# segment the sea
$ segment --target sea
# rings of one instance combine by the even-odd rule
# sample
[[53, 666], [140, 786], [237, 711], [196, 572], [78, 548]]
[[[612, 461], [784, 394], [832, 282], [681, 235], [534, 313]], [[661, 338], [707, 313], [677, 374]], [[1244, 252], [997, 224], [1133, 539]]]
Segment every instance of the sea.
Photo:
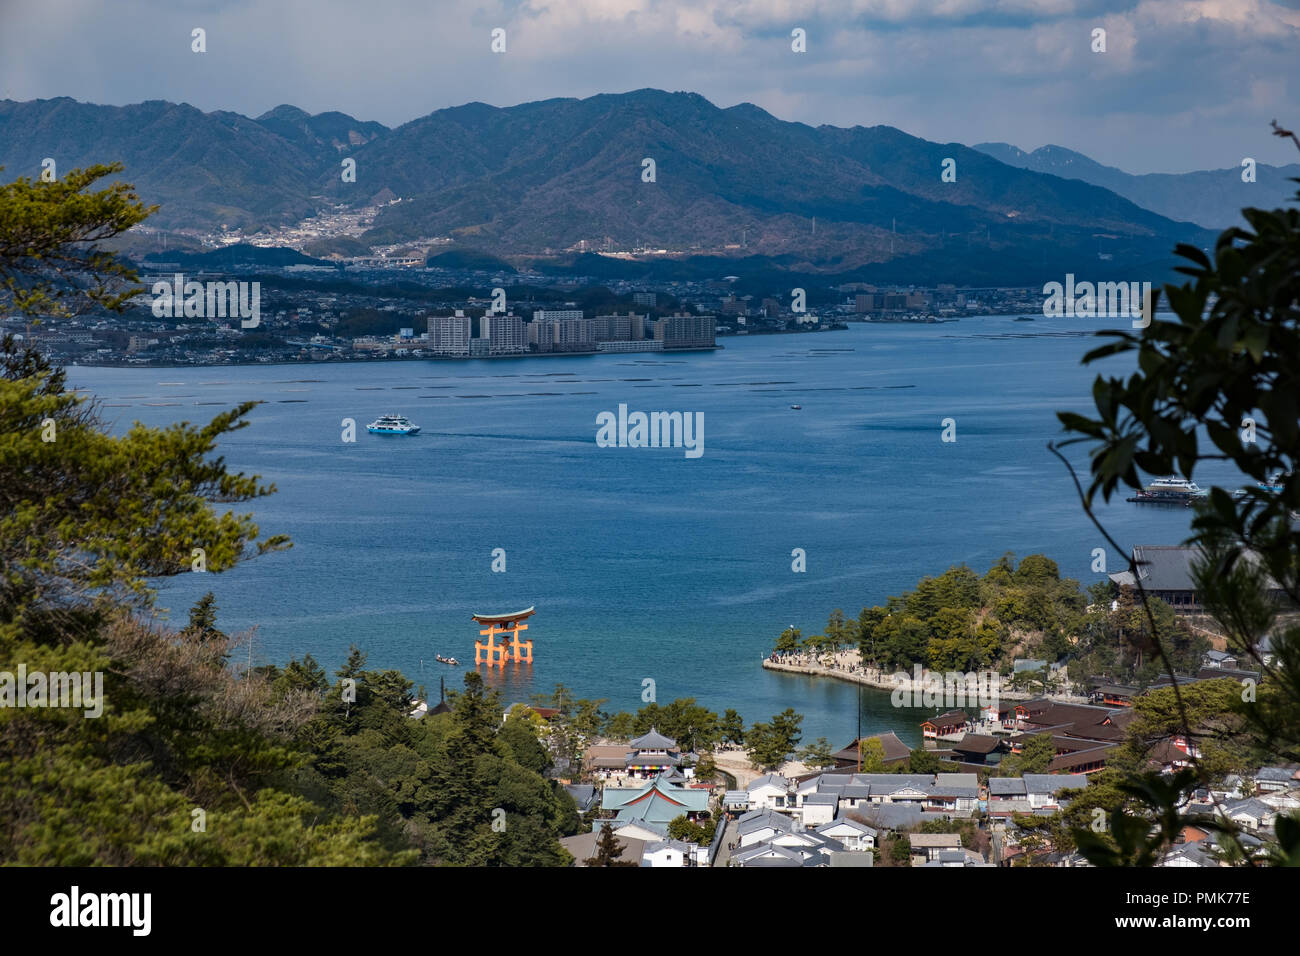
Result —
[[[1131, 373], [1133, 360], [1122, 356], [1090, 368], [1079, 362], [1111, 320], [981, 317], [936, 324], [852, 324], [844, 331], [724, 337], [718, 351], [448, 361], [414, 360], [175, 368], [71, 367], [68, 381], [96, 398], [110, 428], [203, 421], [241, 401], [262, 402], [218, 448], [231, 469], [260, 475], [277, 493], [234, 509], [253, 513], [263, 535], [288, 534], [293, 549], [254, 558], [225, 573], [191, 572], [157, 582], [160, 605], [178, 625], [199, 595], [215, 592], [222, 630], [251, 633], [250, 661], [280, 664], [310, 654], [332, 673], [356, 645], [373, 668], [398, 668], [436, 700], [442, 685], [457, 690], [473, 661], [479, 627], [470, 616], [537, 609], [528, 621], [535, 662], [480, 670], [510, 703], [563, 684], [575, 697], [602, 698], [609, 713], [688, 696], [718, 712], [735, 707], [749, 724], [791, 707], [803, 715], [803, 740], [826, 737], [837, 749], [863, 733], [891, 730], [914, 746], [926, 711], [893, 707], [888, 693], [835, 680], [770, 672], [760, 665], [784, 627], [820, 634], [834, 608], [849, 617], [959, 563], [982, 573], [1004, 553], [1045, 553], [1085, 586], [1100, 579], [1096, 548], [1112, 572], [1123, 564], [1082, 511], [1070, 474], [1046, 446], [1062, 436], [1057, 410], [1089, 411], [1093, 377]], [[633, 411], [702, 414], [702, 454], [679, 447], [600, 447], [597, 416]], [[1097, 512], [1120, 546], [1180, 543], [1189, 533], [1188, 509], [1126, 503], [1121, 496]], [[364, 425], [387, 413], [406, 415], [422, 429], [411, 437], [369, 435]], [[1239, 476], [1211, 471], [1194, 475], [1200, 484], [1241, 485]], [[1087, 449], [1075, 446], [1068, 456], [1086, 478]], [[435, 655], [458, 658], [459, 668], [435, 662]]]

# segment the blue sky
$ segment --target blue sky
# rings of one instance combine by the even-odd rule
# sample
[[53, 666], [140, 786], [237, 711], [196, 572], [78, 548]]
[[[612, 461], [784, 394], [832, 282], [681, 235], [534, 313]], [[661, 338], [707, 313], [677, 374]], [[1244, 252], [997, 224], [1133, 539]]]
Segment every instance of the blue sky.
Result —
[[[1276, 164], [1296, 161], [1295, 147], [1268, 135], [1269, 120], [1300, 128], [1300, 0], [849, 0], [803, 3], [788, 0], [528, 0], [521, 2], [418, 0], [0, 0], [0, 98], [24, 100], [64, 95], [112, 105], [158, 98], [255, 116], [283, 102], [315, 112], [334, 109], [393, 126], [440, 108], [477, 100], [501, 106], [558, 96], [580, 96], [650, 87], [697, 92], [723, 107], [751, 101], [782, 119], [847, 126], [887, 124], [939, 142], [1005, 141], [1029, 150], [1052, 142], [1135, 173], [1238, 166], [1245, 155]], [[807, 31], [807, 53], [793, 53], [790, 34], [796, 26]], [[207, 53], [191, 53], [191, 29], [206, 30]], [[491, 53], [491, 31], [506, 29], [506, 53]], [[1092, 33], [1106, 30], [1106, 53], [1092, 52]]]

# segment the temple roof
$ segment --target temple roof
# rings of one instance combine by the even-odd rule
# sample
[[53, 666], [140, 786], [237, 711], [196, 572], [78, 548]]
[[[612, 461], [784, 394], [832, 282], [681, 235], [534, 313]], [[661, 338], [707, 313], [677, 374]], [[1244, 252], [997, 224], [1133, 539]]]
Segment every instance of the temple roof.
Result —
[[676, 748], [677, 744], [675, 740], [660, 734], [652, 727], [648, 733], [631, 741], [630, 746], [636, 750], [668, 750]]

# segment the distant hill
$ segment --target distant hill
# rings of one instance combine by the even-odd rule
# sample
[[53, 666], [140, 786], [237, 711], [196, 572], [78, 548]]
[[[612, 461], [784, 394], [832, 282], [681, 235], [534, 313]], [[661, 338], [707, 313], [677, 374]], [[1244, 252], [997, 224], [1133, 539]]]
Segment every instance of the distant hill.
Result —
[[[596, 249], [606, 236], [616, 246], [646, 245], [702, 254], [735, 245], [732, 255], [786, 260], [787, 268], [837, 272], [906, 257], [925, 257], [940, 265], [964, 257], [1044, 260], [1050, 251], [1063, 251], [1071, 261], [1097, 261], [1099, 245], [1118, 262], [1150, 261], [1167, 255], [1174, 241], [1208, 242], [1196, 227], [1180, 226], [1107, 191], [1079, 182], [1015, 169], [958, 144], [934, 144], [889, 127], [816, 127], [781, 121], [751, 104], [721, 109], [695, 94], [643, 90], [632, 93], [545, 101], [500, 109], [478, 103], [442, 110], [397, 128], [357, 151], [358, 169], [403, 197], [403, 203], [383, 208], [368, 239], [394, 243], [415, 235], [450, 235], [502, 255], [568, 249], [585, 240]], [[941, 182], [941, 163], [947, 157], [957, 160], [957, 182]], [[319, 186], [333, 197], [346, 197], [348, 185], [322, 178]], [[642, 182], [642, 161], [654, 159], [656, 182]]]
[[314, 182], [326, 167], [338, 169], [339, 142], [353, 138], [368, 142], [386, 129], [378, 124], [359, 122], [338, 112], [312, 117], [291, 107], [280, 107], [255, 120], [230, 112], [203, 112], [187, 104], [152, 101], [121, 107], [86, 104], [63, 97], [29, 102], [0, 101], [0, 162], [7, 176], [38, 176], [43, 158], [54, 157], [58, 172], [118, 160], [127, 164], [123, 179], [134, 184], [144, 201], [163, 205], [149, 225], [160, 228], [207, 228], [224, 225], [251, 230], [267, 224], [294, 223], [315, 213], [320, 202], [313, 200]]
[[[164, 205], [154, 224], [163, 228], [238, 226], [250, 232], [263, 225], [296, 222], [329, 205], [383, 205], [364, 243], [399, 245], [447, 235], [476, 252], [495, 257], [541, 256], [549, 268], [591, 267], [594, 274], [642, 273], [648, 266], [589, 254], [606, 246], [664, 248], [681, 254], [653, 262], [653, 271], [717, 273], [719, 255], [753, 270], [808, 274], [853, 274], [893, 281], [1033, 282], [1100, 263], [1121, 278], [1146, 278], [1133, 270], [1168, 267], [1175, 242], [1209, 245], [1212, 235], [1192, 224], [1175, 222], [1095, 184], [1024, 169], [958, 144], [936, 144], [885, 126], [843, 128], [784, 122], [748, 103], [722, 110], [697, 94], [642, 90], [581, 99], [555, 99], [502, 108], [476, 103], [445, 109], [392, 129], [336, 113], [311, 114], [283, 105], [255, 119], [156, 101], [125, 107], [94, 106], [65, 99], [0, 104], [0, 159], [10, 175], [38, 173], [42, 157], [54, 155], [61, 169], [121, 158], [144, 200]], [[340, 157], [356, 160], [356, 182], [342, 182]], [[956, 182], [940, 180], [945, 158], [956, 161]], [[643, 159], [654, 160], [654, 182], [643, 181]]]
[[1242, 182], [1242, 167], [1174, 174], [1129, 174], [1117, 168], [1103, 165], [1080, 153], [1058, 146], [1046, 145], [1028, 153], [1007, 143], [980, 143], [973, 148], [1009, 165], [1091, 183], [1129, 199], [1140, 206], [1175, 220], [1188, 221], [1217, 231], [1241, 223], [1240, 210], [1250, 206], [1269, 209], [1292, 204], [1298, 187], [1291, 179], [1300, 177], [1300, 163], [1279, 167], [1258, 163], [1255, 183]]
[[203, 252], [189, 252], [167, 251], [150, 253], [142, 259], [146, 267], [155, 262], [176, 263], [190, 269], [229, 270], [260, 267], [279, 268], [292, 265], [313, 265], [337, 268], [337, 263], [312, 258], [290, 248], [276, 247], [261, 247], [244, 244], [237, 244]]

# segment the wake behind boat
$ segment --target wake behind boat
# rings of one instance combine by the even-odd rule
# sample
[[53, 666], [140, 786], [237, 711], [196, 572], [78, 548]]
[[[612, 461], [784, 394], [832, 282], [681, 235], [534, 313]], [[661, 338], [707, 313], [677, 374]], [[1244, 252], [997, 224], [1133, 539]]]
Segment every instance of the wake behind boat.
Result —
[[403, 416], [397, 415], [384, 415], [367, 425], [368, 432], [375, 434], [408, 435], [414, 435], [420, 431], [420, 426], [414, 424]]

